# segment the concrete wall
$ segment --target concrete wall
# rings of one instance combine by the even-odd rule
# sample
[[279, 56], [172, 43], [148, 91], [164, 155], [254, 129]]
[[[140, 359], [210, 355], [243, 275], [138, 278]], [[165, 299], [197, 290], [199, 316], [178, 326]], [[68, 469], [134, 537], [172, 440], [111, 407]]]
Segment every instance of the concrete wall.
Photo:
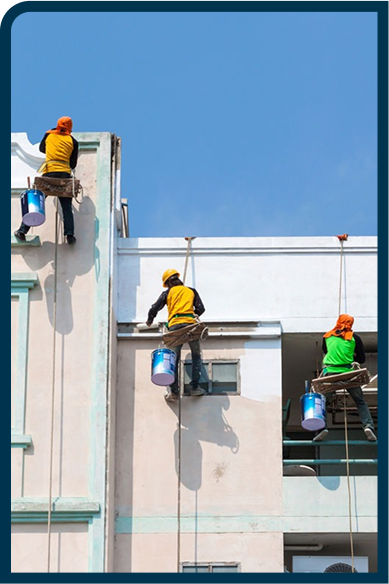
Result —
[[[73, 202], [77, 243], [71, 247], [64, 242], [62, 220], [60, 220], [58, 247], [55, 243], [55, 197], [46, 198], [46, 222], [30, 230], [26, 243], [20, 243], [11, 235], [12, 257], [12, 273], [11, 290], [13, 299], [12, 352], [14, 362], [12, 411], [13, 429], [11, 433], [12, 456], [13, 542], [13, 571], [47, 571], [47, 541], [45, 537], [50, 481], [52, 395], [54, 399], [52, 472], [53, 524], [51, 571], [103, 571], [105, 566], [106, 493], [108, 407], [111, 376], [109, 344], [112, 321], [111, 297], [112, 267], [112, 252], [116, 230], [114, 223], [115, 176], [117, 171], [112, 164], [112, 136], [108, 133], [96, 134], [74, 134], [81, 146], [76, 175], [83, 187], [83, 203]], [[11, 139], [12, 186], [11, 191], [11, 233], [19, 226], [21, 218], [19, 195], [27, 186], [27, 176], [33, 179], [43, 158], [36, 145], [30, 144], [25, 134], [12, 134]], [[18, 376], [21, 365], [24, 373]]]
[[[280, 518], [282, 514], [282, 449], [279, 437], [281, 433], [280, 338], [258, 341], [210, 339], [203, 343], [203, 359], [236, 359], [240, 361], [241, 395], [215, 395], [198, 398], [182, 397], [181, 436], [178, 432], [178, 404], [164, 401], [164, 388], [155, 386], [150, 379], [150, 355], [155, 346], [154, 342], [134, 338], [120, 340], [118, 347], [117, 419], [116, 450], [116, 537], [114, 569], [119, 572], [176, 572], [178, 479], [177, 454], [179, 438], [181, 442], [181, 562], [240, 562], [242, 571], [275, 572], [283, 570], [283, 537]], [[182, 360], [190, 359], [190, 352], [183, 349]]]
[[[202, 343], [203, 359], [239, 359], [241, 381], [241, 395], [182, 397], [182, 416], [181, 537], [177, 539], [177, 475], [178, 405], [164, 402], [163, 391], [150, 382], [151, 353], [160, 343], [160, 333], [154, 330], [138, 331], [135, 324], [145, 322], [150, 306], [162, 291], [161, 276], [166, 268], [176, 268], [184, 275], [187, 243], [184, 239], [123, 239], [118, 242], [118, 353], [116, 461], [116, 542], [114, 556], [114, 570], [120, 572], [132, 571], [175, 572], [177, 568], [177, 548], [179, 543], [181, 562], [238, 562], [243, 572], [284, 572], [284, 537], [293, 531], [304, 537], [315, 528], [316, 514], [294, 516], [293, 498], [299, 498], [299, 482], [286, 484], [282, 477], [282, 334], [306, 335], [308, 344], [313, 333], [318, 336], [333, 326], [338, 313], [339, 301], [340, 244], [336, 237], [312, 238], [195, 238], [188, 265], [186, 284], [198, 290], [206, 307], [202, 320], [209, 325], [210, 337]], [[376, 237], [351, 237], [345, 242], [341, 302], [341, 310], [354, 314], [359, 330], [371, 333], [377, 330], [376, 307]], [[363, 496], [364, 483], [355, 486], [362, 507], [357, 513], [364, 515]], [[166, 308], [158, 314], [156, 321], [165, 323], [167, 314]], [[332, 529], [328, 522], [322, 529], [327, 536]], [[293, 361], [297, 365], [301, 357], [296, 349]], [[182, 360], [190, 358], [187, 348], [182, 354]], [[326, 501], [318, 512], [325, 514]]]

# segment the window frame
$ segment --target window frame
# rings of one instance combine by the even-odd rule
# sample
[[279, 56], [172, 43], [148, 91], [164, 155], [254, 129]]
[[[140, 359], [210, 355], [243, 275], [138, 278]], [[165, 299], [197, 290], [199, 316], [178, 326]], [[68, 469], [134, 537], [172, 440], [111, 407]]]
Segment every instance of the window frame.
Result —
[[[202, 360], [202, 365], [207, 368], [208, 388], [205, 394], [211, 396], [240, 395], [241, 393], [240, 359], [206, 359]], [[236, 364], [236, 390], [232, 391], [212, 392], [213, 378], [213, 364], [219, 365], [222, 364]], [[192, 366], [192, 360], [190, 359], [180, 361], [180, 390], [183, 396], [189, 396], [189, 388], [185, 390], [185, 366]]]
[[214, 573], [213, 570], [214, 567], [232, 568], [236, 567], [236, 570], [231, 570], [231, 573], [236, 573], [241, 572], [241, 566], [240, 562], [181, 562], [180, 571], [182, 573], [191, 573], [185, 571], [185, 568], [208, 568], [208, 573]]

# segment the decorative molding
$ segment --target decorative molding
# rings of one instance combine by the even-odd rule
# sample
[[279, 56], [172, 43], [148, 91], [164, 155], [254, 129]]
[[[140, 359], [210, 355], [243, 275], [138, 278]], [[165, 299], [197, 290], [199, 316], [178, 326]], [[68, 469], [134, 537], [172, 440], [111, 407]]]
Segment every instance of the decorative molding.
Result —
[[11, 235], [11, 247], [40, 247], [41, 245], [41, 241], [39, 236], [37, 235], [26, 235], [26, 241], [20, 241], [13, 235]]
[[[304, 255], [309, 254], [339, 254], [339, 242], [332, 237], [311, 237], [267, 238], [259, 237], [213, 238], [199, 237], [192, 243], [191, 256], [212, 255], [253, 255], [286, 254]], [[118, 243], [118, 255], [166, 256], [185, 256], [187, 252], [186, 243], [182, 238], [119, 238]], [[377, 254], [377, 239], [374, 235], [366, 237], [353, 237], [344, 247], [344, 254]]]
[[29, 435], [13, 434], [11, 430], [11, 448], [23, 448], [23, 449], [27, 448], [32, 445], [32, 437]]
[[[12, 436], [17, 437], [24, 437], [26, 389], [27, 379], [28, 345], [29, 298], [29, 290], [39, 284], [38, 275], [35, 273], [11, 273], [11, 298], [18, 298], [19, 303], [18, 310], [18, 328], [16, 336], [17, 340], [15, 354], [15, 364], [16, 374], [14, 387], [12, 388], [14, 392], [14, 426], [11, 430], [11, 445], [17, 446], [15, 442], [13, 443]], [[23, 441], [18, 446], [24, 448], [31, 444]]]
[[[207, 326], [209, 330], [208, 338], [220, 338], [224, 337], [235, 338], [268, 339], [280, 338], [282, 334], [282, 327], [279, 321], [258, 322], [248, 321], [241, 321], [209, 322], [202, 320]], [[138, 331], [137, 326], [138, 322], [130, 322], [128, 323], [118, 323], [117, 330], [117, 339], [135, 339], [139, 340], [144, 339], [161, 339], [161, 333], [164, 323], [160, 323], [160, 328], [155, 328], [150, 331]]]
[[[92, 522], [94, 518], [100, 515], [100, 503], [85, 498], [64, 498], [60, 497], [52, 500], [51, 521], [57, 523], [62, 522]], [[20, 499], [15, 499], [11, 501], [11, 523], [47, 523], [48, 517], [48, 498], [22, 498]]]
[[39, 281], [37, 273], [11, 273], [11, 291], [13, 287], [14, 288], [27, 288], [31, 289], [40, 282]]

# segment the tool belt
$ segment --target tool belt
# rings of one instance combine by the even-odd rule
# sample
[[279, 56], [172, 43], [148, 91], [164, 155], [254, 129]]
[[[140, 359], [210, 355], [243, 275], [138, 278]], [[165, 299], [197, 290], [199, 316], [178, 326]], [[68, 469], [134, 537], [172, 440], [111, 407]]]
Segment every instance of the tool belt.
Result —
[[35, 177], [34, 184], [37, 189], [41, 191], [47, 196], [55, 196], [72, 198], [72, 197], [76, 198], [82, 187], [81, 188], [80, 180], [72, 178], [39, 177]]
[[186, 326], [176, 330], [168, 332], [162, 335], [163, 342], [167, 348], [172, 348], [194, 340], [205, 340], [208, 336], [208, 327], [203, 323], [197, 320], [194, 324], [186, 323], [182, 323], [186, 325]]

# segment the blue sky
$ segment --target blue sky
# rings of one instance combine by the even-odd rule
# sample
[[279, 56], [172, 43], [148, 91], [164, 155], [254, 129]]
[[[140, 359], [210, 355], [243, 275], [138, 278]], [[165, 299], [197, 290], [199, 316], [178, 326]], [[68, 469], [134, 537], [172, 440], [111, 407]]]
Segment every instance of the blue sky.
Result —
[[377, 235], [377, 18], [375, 13], [288, 12], [214, 13], [148, 13], [49, 12], [21, 14], [12, 25], [12, 94], [11, 131], [27, 133], [31, 143], [38, 143], [46, 130], [54, 126], [58, 117], [69, 114], [74, 120], [74, 132], [112, 132], [122, 138], [122, 196], [128, 200], [131, 237], [231, 236], [328, 236], [344, 233], [352, 235]]

